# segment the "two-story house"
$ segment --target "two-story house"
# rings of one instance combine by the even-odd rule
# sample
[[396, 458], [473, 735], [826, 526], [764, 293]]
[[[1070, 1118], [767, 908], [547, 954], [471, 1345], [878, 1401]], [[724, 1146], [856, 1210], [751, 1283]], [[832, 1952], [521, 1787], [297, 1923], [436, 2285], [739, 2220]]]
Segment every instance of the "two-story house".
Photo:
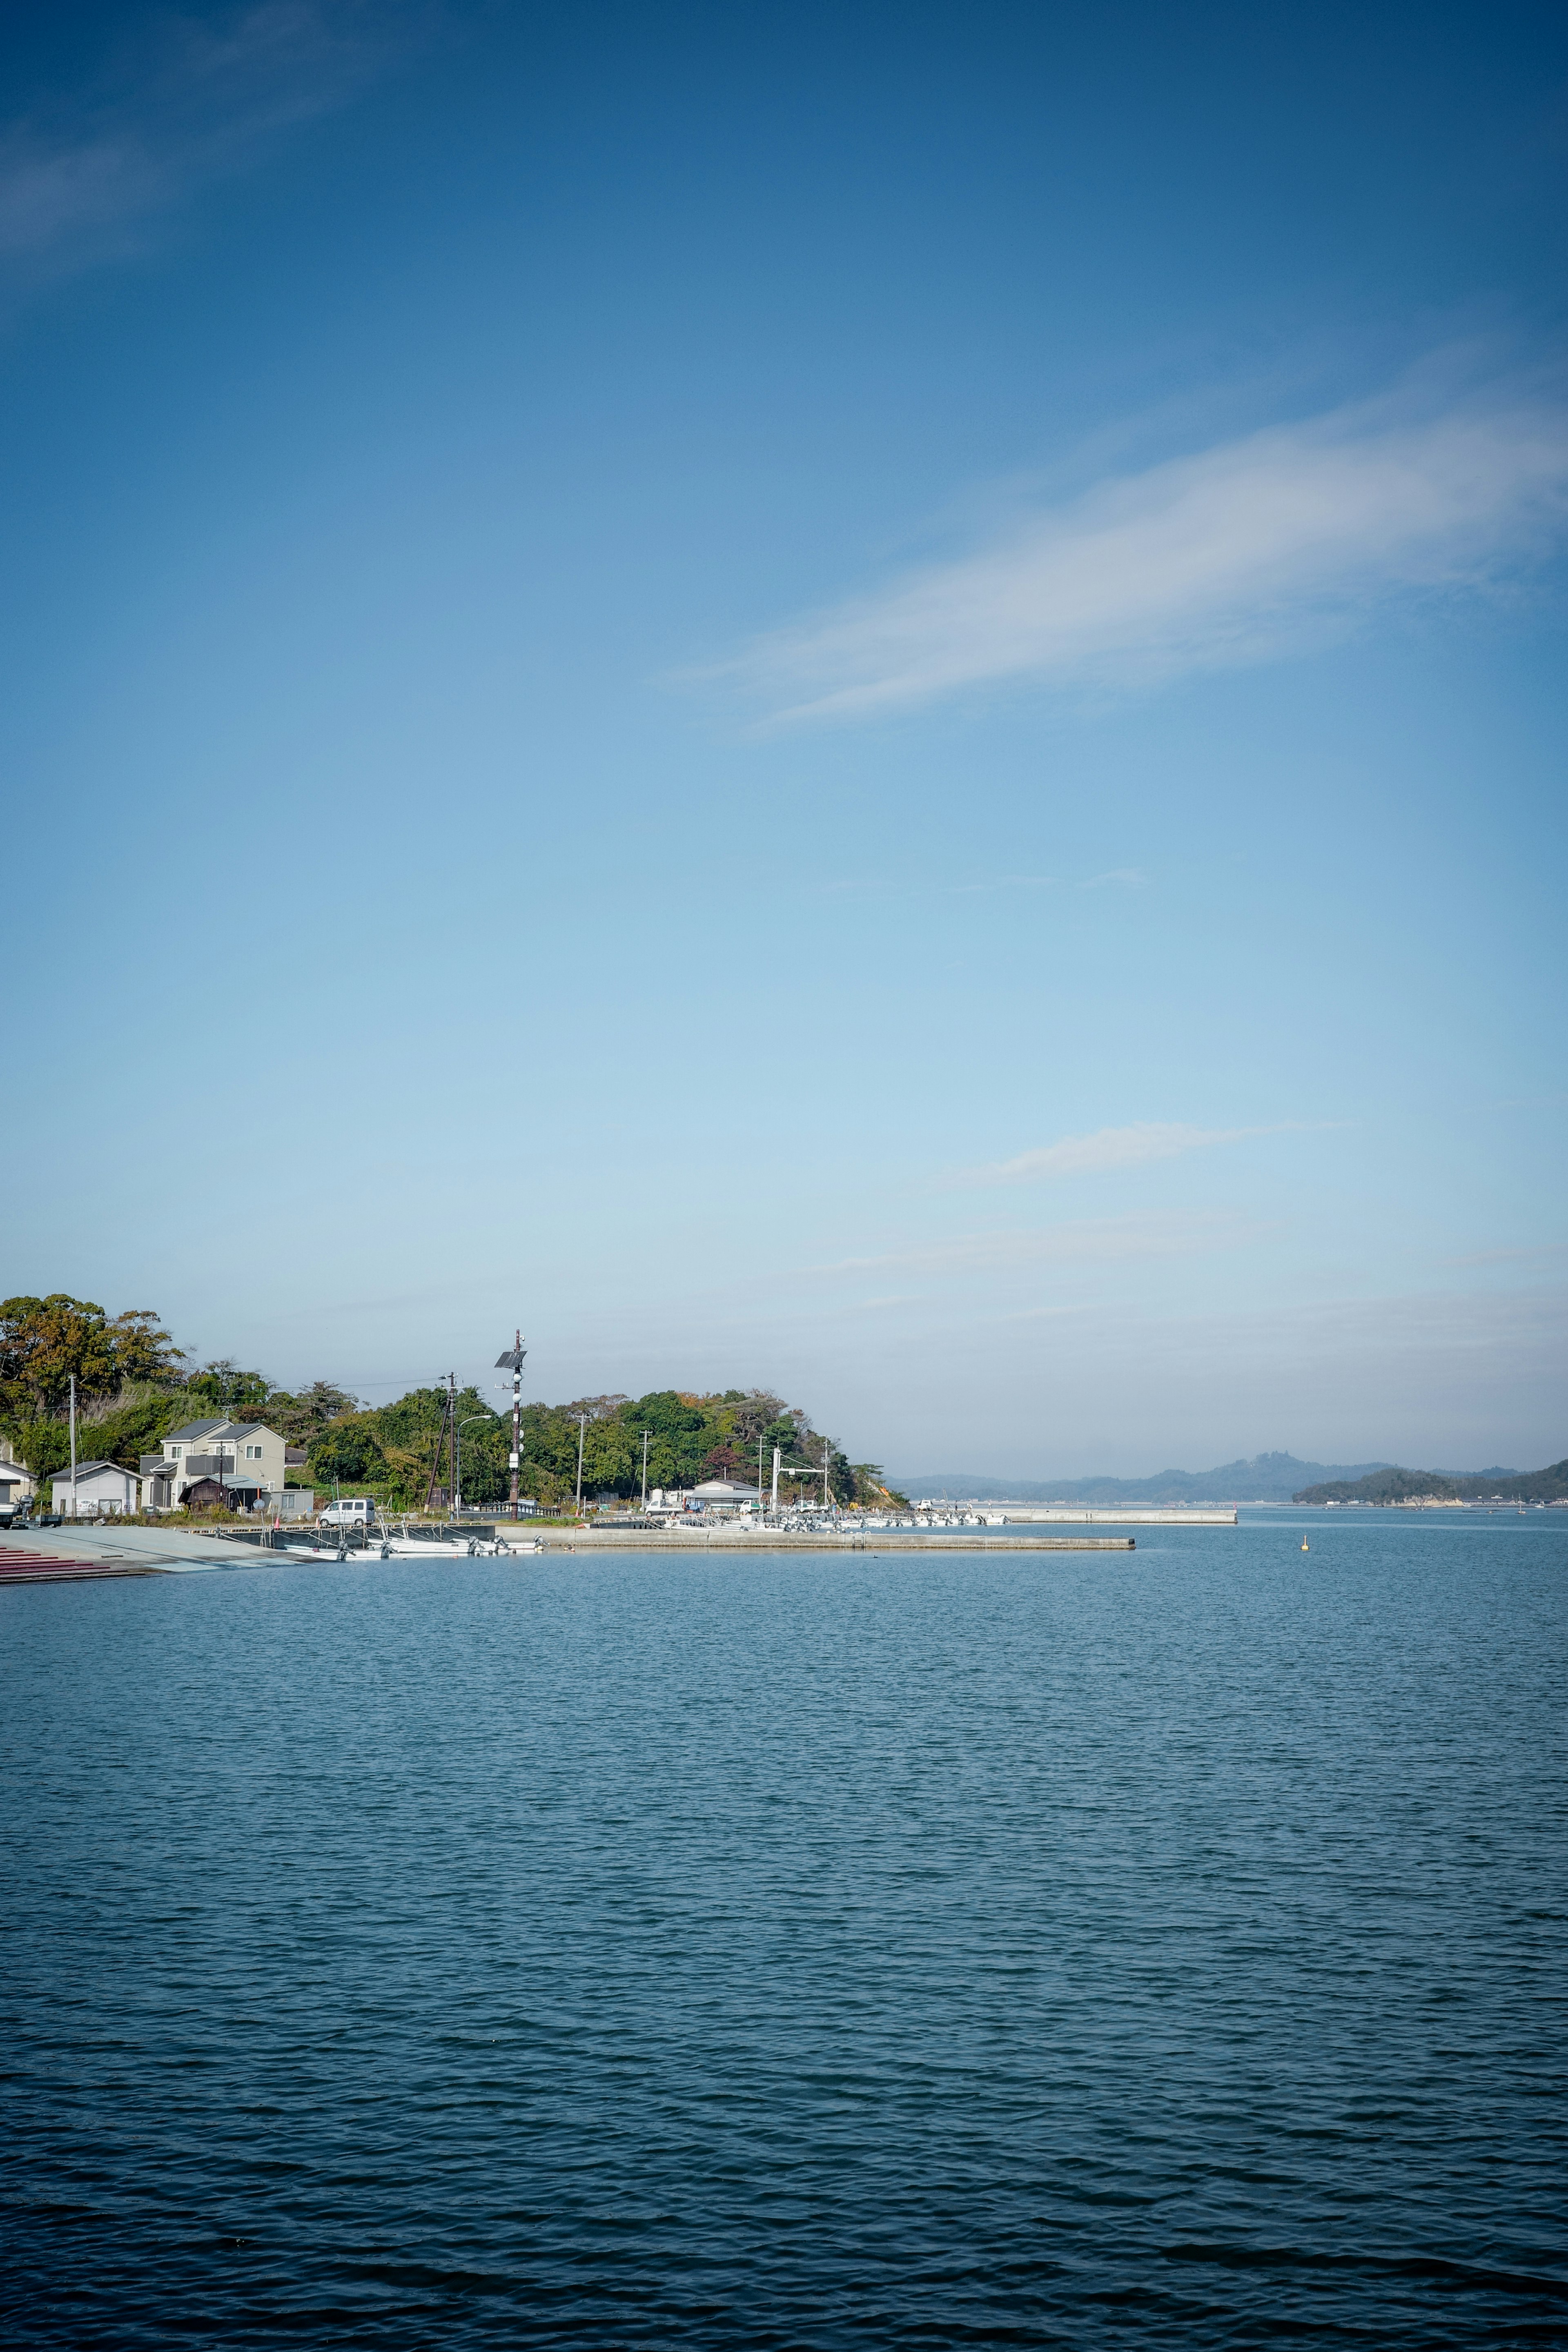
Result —
[[281, 1436], [266, 1425], [216, 1418], [190, 1422], [164, 1439], [160, 1453], [140, 1457], [144, 1508], [176, 1508], [185, 1498], [185, 1490], [205, 1479], [216, 1480], [226, 1489], [237, 1508], [250, 1508], [272, 1503], [283, 1496], [289, 1449]]

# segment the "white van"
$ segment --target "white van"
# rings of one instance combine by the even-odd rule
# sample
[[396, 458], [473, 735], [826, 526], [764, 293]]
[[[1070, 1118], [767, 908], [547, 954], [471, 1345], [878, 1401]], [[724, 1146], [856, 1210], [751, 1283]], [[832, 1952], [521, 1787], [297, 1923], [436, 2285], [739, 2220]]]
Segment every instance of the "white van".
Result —
[[374, 1500], [366, 1498], [344, 1498], [329, 1505], [319, 1516], [317, 1525], [366, 1529], [377, 1508]]

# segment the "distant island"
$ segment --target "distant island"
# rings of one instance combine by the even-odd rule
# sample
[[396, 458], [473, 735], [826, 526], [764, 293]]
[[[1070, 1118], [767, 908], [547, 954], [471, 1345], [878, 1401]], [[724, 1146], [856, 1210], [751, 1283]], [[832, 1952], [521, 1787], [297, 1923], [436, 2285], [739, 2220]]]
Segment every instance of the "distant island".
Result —
[[1528, 1473], [1496, 1467], [1471, 1474], [1454, 1474], [1384, 1465], [1353, 1481], [1342, 1475], [1301, 1488], [1289, 1499], [1306, 1505], [1351, 1504], [1394, 1505], [1419, 1500], [1454, 1501], [1568, 1502], [1568, 1462], [1567, 1458], [1544, 1469]]
[[1275, 1451], [1196, 1473], [1170, 1468], [1141, 1480], [1104, 1476], [1070, 1481], [1011, 1480], [964, 1474], [895, 1474], [894, 1484], [909, 1495], [942, 1499], [1009, 1499], [1044, 1503], [1120, 1504], [1188, 1504], [1291, 1501], [1298, 1498], [1297, 1490], [1310, 1481], [1353, 1482], [1390, 1467], [1376, 1462], [1337, 1466], [1300, 1460], [1287, 1453]]

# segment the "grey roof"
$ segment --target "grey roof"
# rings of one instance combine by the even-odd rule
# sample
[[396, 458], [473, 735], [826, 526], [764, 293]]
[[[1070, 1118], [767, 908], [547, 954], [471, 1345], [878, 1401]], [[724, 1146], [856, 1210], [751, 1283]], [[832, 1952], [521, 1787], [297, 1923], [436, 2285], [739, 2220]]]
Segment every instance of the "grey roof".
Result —
[[179, 1442], [198, 1437], [220, 1431], [227, 1431], [232, 1425], [226, 1418], [209, 1418], [194, 1421], [168, 1433], [167, 1442]]
[[226, 1433], [237, 1439], [277, 1435], [268, 1425], [259, 1423], [241, 1425], [226, 1424]]
[[[111, 1470], [129, 1477], [138, 1475], [125, 1469], [123, 1465], [110, 1460], [98, 1459], [78, 1463], [77, 1481], [91, 1474], [106, 1470]], [[52, 1474], [53, 1483], [69, 1486], [71, 1482], [71, 1472], [68, 1466]]]

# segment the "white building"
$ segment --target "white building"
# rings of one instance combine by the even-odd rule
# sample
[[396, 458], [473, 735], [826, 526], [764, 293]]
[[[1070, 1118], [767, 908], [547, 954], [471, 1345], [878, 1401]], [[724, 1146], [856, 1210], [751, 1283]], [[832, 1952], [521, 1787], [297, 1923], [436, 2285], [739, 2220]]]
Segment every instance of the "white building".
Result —
[[731, 1515], [759, 1507], [763, 1499], [759, 1488], [715, 1478], [692, 1488], [686, 1498], [686, 1509], [709, 1514]]
[[52, 1475], [53, 1509], [63, 1516], [79, 1517], [133, 1512], [137, 1509], [142, 1481], [138, 1474], [110, 1461], [96, 1460], [79, 1463], [74, 1484], [69, 1469]]

